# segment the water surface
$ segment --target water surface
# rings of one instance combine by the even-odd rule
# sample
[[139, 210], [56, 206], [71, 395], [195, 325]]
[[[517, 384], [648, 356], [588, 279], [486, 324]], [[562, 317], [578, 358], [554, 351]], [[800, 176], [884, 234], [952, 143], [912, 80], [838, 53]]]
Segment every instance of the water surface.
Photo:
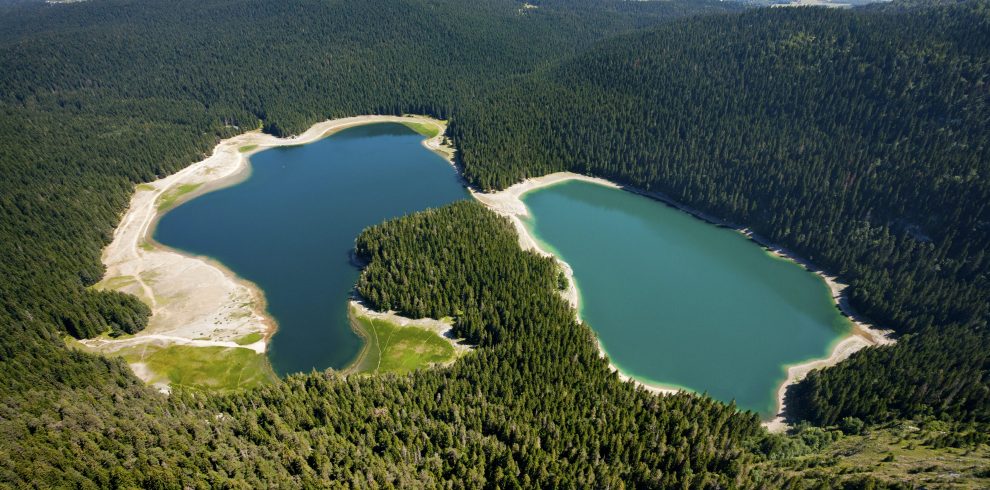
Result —
[[735, 400], [740, 407], [768, 416], [774, 414], [777, 388], [786, 377], [785, 365], [827, 356], [834, 342], [848, 332], [851, 326], [835, 307], [825, 281], [794, 263], [769, 255], [761, 247], [733, 230], [717, 227], [660, 202], [622, 190], [579, 181], [570, 181], [524, 194], [523, 200], [531, 212], [526, 224], [537, 239], [572, 266], [581, 296], [581, 316], [595, 331], [612, 361], [624, 372], [643, 381], [687, 388], [726, 401]]
[[356, 236], [366, 227], [396, 217], [469, 197], [452, 166], [421, 144], [423, 137], [398, 123], [382, 123], [349, 128], [317, 142], [299, 146], [272, 148], [251, 156], [252, 176], [239, 184], [200, 196], [170, 211], [160, 219], [153, 238], [160, 243], [194, 254], [214, 257], [240, 276], [257, 284], [265, 293], [268, 309], [279, 325], [269, 350], [269, 357], [277, 374], [345, 367], [356, 357], [363, 343], [352, 330], [347, 319], [347, 302], [360, 270], [349, 260]]

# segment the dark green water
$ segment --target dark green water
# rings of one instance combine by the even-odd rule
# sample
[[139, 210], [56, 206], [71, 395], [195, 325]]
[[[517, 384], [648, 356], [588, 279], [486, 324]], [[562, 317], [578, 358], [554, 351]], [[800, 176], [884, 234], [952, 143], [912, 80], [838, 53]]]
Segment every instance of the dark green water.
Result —
[[344, 367], [358, 354], [362, 343], [347, 321], [347, 301], [360, 271], [349, 261], [355, 238], [364, 228], [388, 219], [469, 197], [452, 166], [421, 145], [422, 137], [401, 124], [374, 124], [347, 129], [322, 140], [307, 145], [270, 149], [251, 156], [252, 175], [242, 183], [200, 196], [163, 215], [153, 237], [160, 243], [194, 254], [214, 257], [240, 276], [256, 283], [265, 293], [270, 313], [280, 325], [268, 352], [273, 368], [280, 374]]
[[711, 225], [660, 202], [620, 190], [576, 180], [530, 192], [522, 197], [531, 214], [527, 224], [532, 233], [572, 267], [581, 296], [581, 317], [594, 329], [613, 363], [623, 372], [643, 381], [687, 388], [726, 401], [735, 399], [739, 406], [770, 417], [775, 410], [777, 388], [786, 377], [785, 365], [827, 356], [833, 343], [850, 330], [850, 324], [835, 307], [827, 286], [820, 278], [791, 262], [776, 258], [737, 232]]

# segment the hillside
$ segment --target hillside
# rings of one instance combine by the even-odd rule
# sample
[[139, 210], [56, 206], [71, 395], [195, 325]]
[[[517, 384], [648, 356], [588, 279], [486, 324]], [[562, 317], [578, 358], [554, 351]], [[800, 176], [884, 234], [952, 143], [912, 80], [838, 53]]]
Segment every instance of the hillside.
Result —
[[914, 336], [892, 348], [863, 351], [842, 367], [809, 378], [792, 397], [795, 414], [829, 425], [851, 415], [874, 421], [932, 413], [987, 422], [990, 289], [990, 182], [984, 177], [990, 173], [990, 109], [984, 96], [990, 60], [985, 2], [906, 12], [896, 6], [849, 12], [819, 9], [764, 9], [733, 16], [707, 16], [667, 25], [652, 32], [610, 40], [584, 54], [515, 83], [454, 118], [452, 129], [467, 178], [481, 188], [503, 188], [523, 178], [564, 170], [599, 176], [658, 193], [754, 232], [801, 255], [850, 284], [851, 307], [884, 327]]
[[[909, 462], [886, 466], [877, 458], [946, 458], [959, 483], [977, 487], [987, 478], [987, 429], [990, 422], [990, 108], [987, 104], [990, 25], [986, 0], [932, 7], [898, 4], [847, 10], [742, 8], [718, 2], [532, 1], [533, 9], [508, 0], [470, 4], [445, 0], [293, 1], [231, 0], [94, 0], [68, 5], [15, 4], [0, 16], [0, 372], [0, 486], [185, 488], [282, 486], [751, 488], [806, 487], [884, 488], [929, 468]], [[357, 252], [369, 262], [357, 288], [374, 303], [410, 314], [456, 317], [455, 330], [479, 347], [450, 366], [399, 375], [347, 377], [332, 371], [298, 375], [260, 388], [222, 395], [178, 390], [167, 398], [140, 383], [123, 362], [68, 349], [63, 339], [143, 329], [149, 310], [134, 297], [89, 289], [103, 274], [100, 257], [135, 185], [176, 171], [201, 157], [222, 138], [258, 128], [276, 135], [296, 134], [319, 120], [366, 113], [419, 113], [449, 119], [460, 171], [478, 189], [504, 188], [524, 178], [567, 169], [650, 190], [752, 229], [850, 282], [855, 309], [904, 336], [893, 347], [866, 350], [836, 367], [812, 375], [791, 394], [793, 416], [819, 426], [790, 435], [767, 435], [754, 415], [704, 396], [657, 397], [620, 380], [597, 353], [592, 333], [556, 293], [558, 272], [548, 260], [518, 249], [512, 225], [474, 203], [463, 202], [375, 226], [358, 237]], [[834, 458], [852, 452], [866, 456], [845, 467]], [[429, 279], [439, 275], [459, 289], [435, 289]]]

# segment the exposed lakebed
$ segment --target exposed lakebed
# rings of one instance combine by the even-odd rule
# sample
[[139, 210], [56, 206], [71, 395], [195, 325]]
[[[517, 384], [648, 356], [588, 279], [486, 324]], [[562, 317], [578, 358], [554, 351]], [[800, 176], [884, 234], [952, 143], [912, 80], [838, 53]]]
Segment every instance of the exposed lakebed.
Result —
[[295, 372], [346, 367], [358, 354], [363, 343], [349, 325], [347, 300], [360, 272], [350, 258], [356, 236], [366, 227], [393, 218], [469, 197], [451, 164], [422, 145], [423, 137], [399, 123], [379, 123], [348, 128], [312, 144], [263, 150], [251, 157], [251, 176], [239, 183], [195, 198], [162, 215], [154, 234], [155, 241], [185, 252], [212, 257], [265, 292], [268, 310], [279, 326], [267, 353], [276, 372], [283, 375]]
[[[532, 191], [522, 197], [531, 214], [525, 224], [537, 239], [572, 267], [581, 295], [581, 315], [593, 328], [616, 367], [642, 381], [703, 392], [768, 416], [775, 412], [775, 393], [785, 377], [785, 365], [827, 356], [832, 344], [849, 331], [850, 322], [839, 314], [823, 281], [794, 263], [774, 257], [735, 231], [716, 227], [660, 202], [621, 190], [573, 180]], [[349, 366], [363, 349], [348, 317], [348, 300], [360, 271], [350, 260], [355, 238], [365, 228], [385, 220], [469, 197], [452, 166], [422, 144], [424, 137], [399, 123], [379, 123], [353, 127], [306, 145], [270, 148], [251, 156], [251, 176], [236, 184], [189, 200], [162, 216], [153, 235], [157, 242], [191, 254], [210, 256], [262, 289], [278, 328], [267, 353], [278, 375]]]
[[706, 392], [720, 400], [735, 400], [741, 408], [753, 410], [768, 418], [776, 412], [776, 393], [786, 376], [786, 365], [828, 356], [833, 344], [850, 331], [851, 324], [836, 308], [827, 285], [820, 278], [792, 262], [772, 256], [755, 243], [731, 229], [717, 227], [658, 201], [622, 190], [580, 181], [570, 181], [530, 191], [521, 197], [530, 212], [524, 223], [537, 240], [571, 266], [581, 296], [580, 315], [596, 332], [603, 348], [619, 370], [644, 382]]

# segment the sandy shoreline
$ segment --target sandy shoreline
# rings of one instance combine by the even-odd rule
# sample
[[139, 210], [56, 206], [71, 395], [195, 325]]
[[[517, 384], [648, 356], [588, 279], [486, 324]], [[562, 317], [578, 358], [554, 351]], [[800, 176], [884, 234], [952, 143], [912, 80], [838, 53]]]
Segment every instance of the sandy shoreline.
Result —
[[[211, 191], [238, 183], [250, 176], [249, 156], [269, 148], [310, 143], [345, 128], [366, 124], [385, 122], [426, 123], [440, 128], [437, 136], [423, 140], [423, 145], [453, 163], [454, 150], [444, 143], [444, 122], [420, 116], [371, 116], [345, 118], [318, 123], [296, 137], [278, 138], [255, 130], [221, 141], [209, 157], [162, 179], [138, 186], [110, 244], [103, 251], [103, 261], [107, 269], [104, 279], [94, 287], [118, 290], [136, 295], [152, 308], [152, 316], [146, 329], [133, 336], [117, 339], [103, 337], [81, 341], [89, 349], [105, 354], [111, 354], [123, 348], [141, 344], [160, 345], [215, 346], [250, 349], [260, 354], [265, 353], [278, 324], [266, 312], [264, 294], [257, 286], [237, 276], [221, 264], [206, 257], [194, 257], [155, 243], [152, 236], [157, 220], [169, 209], [158, 210], [159, 202], [181, 186], [196, 186], [194, 190], [177, 197], [171, 207]], [[573, 306], [579, 319], [580, 297], [570, 266], [543, 248], [524, 226], [521, 218], [529, 214], [521, 199], [526, 192], [570, 180], [580, 180], [614, 188], [623, 189], [657, 199], [710, 223], [735, 229], [761, 245], [770, 253], [796, 262], [823, 278], [830, 289], [837, 306], [853, 323], [852, 333], [836, 342], [829, 357], [787, 367], [787, 378], [778, 389], [778, 412], [782, 412], [786, 387], [802, 379], [812, 370], [836, 364], [864, 347], [892, 343], [887, 333], [870, 325], [852, 310], [842, 293], [846, 286], [785, 249], [777, 247], [746, 229], [737, 227], [675, 202], [663, 195], [625, 187], [608, 180], [566, 172], [561, 172], [523, 181], [497, 193], [481, 193], [471, 190], [473, 197], [498, 213], [511, 219], [517, 231], [521, 248], [555, 258], [567, 277], [569, 286], [561, 295]], [[352, 301], [365, 316], [385, 318], [401, 324], [421, 324], [447, 338], [450, 327], [437, 320], [412, 320], [389, 313], [376, 312]], [[609, 366], [624, 381], [631, 381], [653, 393], [668, 394], [686, 391], [682, 388], [643, 382], [625, 374], [610, 362]], [[132, 368], [138, 376], [147, 381], [155, 377], [143, 363], [133, 362]], [[764, 424], [771, 430], [784, 430], [786, 426], [782, 414]], [[261, 334], [262, 339], [243, 345], [236, 341], [252, 334]], [[608, 357], [599, 342], [598, 349], [601, 357]]]
[[[749, 238], [777, 257], [793, 261], [822, 278], [828, 286], [837, 307], [852, 323], [852, 331], [834, 344], [831, 353], [827, 358], [812, 360], [787, 367], [787, 377], [778, 389], [777, 402], [777, 417], [763, 424], [771, 431], [783, 431], [787, 426], [784, 417], [784, 397], [787, 387], [801, 380], [812, 370], [835, 365], [862, 348], [893, 343], [889, 331], [881, 330], [870, 324], [852, 309], [843, 293], [847, 285], [839, 282], [836, 277], [826, 274], [814, 265], [785, 249], [777, 246], [748, 229], [739, 227], [678, 203], [663, 194], [626, 187], [605, 179], [566, 172], [559, 172], [544, 176], [525, 180], [502, 191], [491, 193], [471, 192], [475, 198], [496, 212], [511, 219], [519, 235], [520, 246], [525, 250], [533, 250], [543, 255], [553, 257], [552, 253], [544, 249], [523, 224], [522, 218], [528, 215], [528, 210], [520, 198], [528, 192], [570, 180], [579, 180], [618, 189], [622, 189], [661, 201], [709, 223], [733, 229]], [[554, 257], [562, 266], [568, 279], [569, 286], [564, 295], [578, 313], [580, 297], [571, 267], [559, 258]], [[685, 390], [674, 387], [645, 383], [621, 372], [611, 361], [609, 366], [624, 381], [631, 380], [651, 392], [665, 394], [674, 393]], [[598, 342], [599, 353], [604, 357], [608, 356]]]
[[[117, 339], [102, 337], [80, 341], [88, 349], [109, 355], [124, 348], [142, 344], [204, 346], [244, 348], [263, 354], [278, 324], [267, 314], [264, 294], [257, 286], [237, 276], [221, 264], [207, 257], [194, 257], [154, 242], [151, 237], [159, 217], [180, 203], [214, 190], [236, 184], [250, 176], [249, 156], [269, 148], [310, 143], [349, 127], [380, 122], [422, 123], [439, 127], [439, 135], [423, 141], [424, 146], [450, 160], [452, 152], [443, 142], [444, 123], [429, 118], [417, 116], [381, 116], [371, 115], [325, 121], [314, 125], [297, 137], [279, 138], [256, 131], [241, 134], [219, 142], [210, 156], [162, 179], [138, 185], [127, 209], [115, 231], [112, 242], [103, 250], [102, 259], [107, 271], [102, 281], [93, 287], [118, 290], [133, 294], [150, 306], [152, 313], [147, 328], [135, 335]], [[131, 366], [137, 376], [147, 381], [154, 377], [145, 364], [136, 362]], [[261, 334], [261, 339], [245, 345], [236, 342], [251, 334]], [[167, 209], [158, 210], [162, 200], [173, 201]], [[195, 190], [180, 195], [180, 189]]]
[[524, 250], [531, 250], [548, 257], [553, 257], [562, 268], [568, 279], [568, 288], [562, 294], [579, 315], [580, 307], [580, 298], [570, 265], [555, 256], [549, 251], [545, 250], [531, 234], [522, 222], [522, 218], [529, 216], [529, 211], [521, 199], [524, 194], [533, 190], [570, 180], [579, 180], [619, 189], [619, 185], [603, 179], [566, 172], [559, 172], [540, 177], [528, 179], [513, 185], [506, 189], [495, 193], [482, 193], [470, 190], [473, 197], [497, 213], [510, 219], [515, 227], [519, 238], [519, 245]]

